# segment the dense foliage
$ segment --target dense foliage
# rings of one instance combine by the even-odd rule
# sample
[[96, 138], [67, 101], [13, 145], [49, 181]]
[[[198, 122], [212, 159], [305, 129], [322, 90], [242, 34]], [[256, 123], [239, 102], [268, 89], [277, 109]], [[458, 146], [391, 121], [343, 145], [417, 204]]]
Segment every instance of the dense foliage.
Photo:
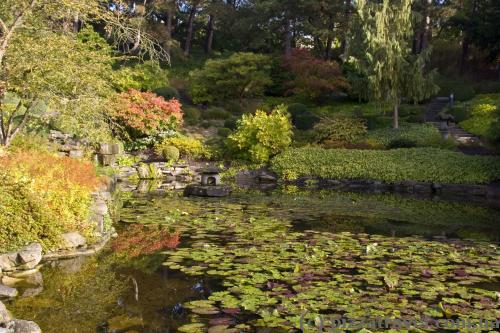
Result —
[[463, 128], [471, 133], [481, 136], [492, 142], [496, 143], [500, 142], [500, 94], [488, 94], [486, 95], [480, 95], [468, 102], [457, 105], [457, 109], [461, 110], [466, 114], [460, 123]]
[[275, 157], [272, 161], [272, 169], [288, 179], [293, 179], [305, 176], [313, 176], [336, 179], [357, 179], [380, 180], [392, 183], [407, 180], [428, 182], [467, 184], [486, 183], [496, 180], [500, 178], [500, 157], [490, 157], [468, 156], [460, 153], [431, 148], [396, 149], [387, 151], [373, 150], [356, 150], [309, 148], [299, 148], [297, 149], [290, 149]]
[[323, 118], [314, 128], [319, 142], [325, 144], [333, 144], [338, 143], [338, 144], [354, 142], [367, 132], [367, 128], [364, 120], [357, 118], [353, 118], [341, 116], [333, 118]]
[[174, 136], [165, 138], [159, 143], [155, 147], [156, 151], [161, 154], [165, 154], [164, 153], [167, 148], [169, 151], [171, 146], [177, 148], [180, 153], [180, 156], [184, 158], [192, 158], [196, 159], [206, 157], [204, 158], [209, 158], [211, 154], [208, 148], [204, 146], [203, 142], [195, 138], [182, 135], [179, 134]]
[[312, 99], [316, 99], [337, 92], [347, 91], [350, 87], [342, 73], [341, 69], [338, 63], [316, 58], [309, 50], [301, 49], [294, 49], [290, 57], [285, 60], [285, 67], [289, 69], [294, 79], [288, 83], [290, 90], [295, 93], [307, 96]]
[[56, 248], [60, 241], [60, 234], [64, 232], [77, 231], [92, 239], [93, 226], [88, 219], [91, 200], [90, 194], [98, 187], [100, 181], [97, 177], [92, 164], [64, 157], [56, 157], [48, 153], [35, 151], [16, 151], [0, 159], [2, 170], [0, 174], [0, 185], [2, 192], [0, 199], [0, 252], [16, 249], [30, 242], [40, 242], [46, 250]]
[[137, 137], [153, 135], [166, 130], [175, 129], [178, 125], [182, 123], [182, 113], [180, 101], [173, 99], [167, 101], [163, 98], [153, 93], [143, 92], [131, 89], [129, 91], [116, 95], [112, 102], [112, 116], [120, 125], [124, 126], [126, 130], [131, 137]]
[[269, 114], [263, 111], [259, 110], [253, 115], [244, 115], [238, 123], [236, 131], [228, 137], [230, 145], [244, 158], [257, 163], [267, 162], [272, 157], [290, 145], [292, 141], [292, 126], [287, 112], [285, 106], [279, 106]]
[[[131, 89], [145, 91], [164, 90], [168, 85], [168, 72], [160, 67], [158, 63], [151, 61], [146, 61], [148, 62], [141, 63], [134, 66], [125, 66], [114, 72], [114, 82], [113, 82], [115, 89], [121, 92], [125, 92]], [[178, 98], [178, 96], [171, 96]]]
[[365, 139], [384, 147], [389, 147], [394, 146], [395, 143], [404, 141], [412, 147], [429, 147], [442, 148], [453, 147], [453, 142], [444, 140], [438, 129], [434, 126], [429, 124], [405, 124], [397, 130], [386, 128], [378, 129], [370, 131], [365, 135]]
[[245, 98], [258, 96], [262, 96], [266, 87], [272, 83], [269, 75], [270, 65], [270, 60], [268, 56], [251, 53], [236, 53], [226, 59], [216, 60], [208, 60], [205, 64], [202, 69], [191, 72], [192, 85], [191, 86], [191, 94], [194, 102], [198, 104], [235, 99], [241, 100]]

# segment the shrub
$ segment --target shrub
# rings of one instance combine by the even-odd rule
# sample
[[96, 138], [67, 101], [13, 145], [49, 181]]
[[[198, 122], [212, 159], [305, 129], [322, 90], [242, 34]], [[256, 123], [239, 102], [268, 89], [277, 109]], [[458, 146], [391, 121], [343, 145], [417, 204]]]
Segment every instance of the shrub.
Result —
[[424, 114], [419, 114], [417, 115], [410, 115], [406, 120], [407, 122], [412, 123], [422, 124], [426, 122], [426, 119]]
[[306, 105], [299, 103], [295, 103], [288, 106], [288, 111], [291, 115], [293, 124], [297, 129], [302, 130], [309, 130], [313, 128], [315, 124], [319, 122], [320, 118], [311, 112], [309, 110]]
[[461, 80], [453, 81], [455, 80], [445, 80], [441, 79], [438, 85], [440, 87], [439, 96], [449, 96], [452, 92], [456, 101], [466, 101], [471, 99], [475, 96], [475, 92], [473, 86], [465, 81]]
[[467, 102], [459, 103], [450, 111], [462, 128], [469, 132], [482, 137], [492, 142], [500, 142], [500, 133], [497, 126], [500, 121], [500, 94], [484, 94], [482, 95], [478, 95], [473, 99]]
[[420, 115], [424, 113], [425, 113], [425, 108], [419, 105], [412, 105], [404, 104], [403, 106], [402, 104], [399, 110], [399, 114], [402, 118], [403, 117], [414, 115]]
[[228, 128], [232, 130], [235, 130], [237, 127], [237, 119], [235, 118], [230, 118], [224, 121], [224, 127]]
[[219, 107], [211, 107], [202, 113], [202, 115], [203, 119], [216, 120], [225, 120], [231, 117], [231, 113], [230, 113], [224, 109]]
[[480, 82], [475, 84], [474, 86], [474, 90], [475, 90], [477, 94], [489, 94], [500, 93], [500, 81], [482, 81]]
[[222, 137], [228, 137], [232, 132], [232, 130], [228, 128], [224, 128], [226, 127], [222, 128], [219, 128], [217, 132], [218, 135]]
[[210, 158], [210, 153], [200, 140], [182, 135], [177, 135], [177, 136], [165, 138], [161, 143], [156, 145], [156, 151], [161, 153], [165, 147], [170, 146], [176, 147], [179, 151], [181, 156], [185, 158]]
[[317, 133], [317, 139], [319, 142], [330, 141], [343, 143], [354, 142], [367, 132], [367, 128], [364, 120], [357, 118], [352, 118], [341, 116], [333, 118], [324, 118], [315, 126], [315, 130]]
[[290, 90], [294, 93], [304, 95], [310, 98], [314, 99], [331, 94], [335, 92], [343, 91], [347, 91], [350, 87], [346, 79], [342, 74], [342, 71], [338, 63], [315, 58], [308, 49], [294, 49], [290, 58], [285, 61], [285, 67], [289, 69], [293, 75], [294, 79], [290, 83]]
[[198, 104], [235, 99], [239, 100], [240, 104], [244, 98], [262, 96], [266, 87], [272, 83], [269, 75], [270, 65], [270, 58], [264, 55], [249, 53], [236, 53], [226, 59], [218, 60], [208, 60], [202, 69], [196, 70], [190, 73], [192, 81], [190, 92], [194, 102]]
[[283, 177], [290, 179], [301, 177], [313, 176], [332, 179], [363, 179], [380, 180], [392, 183], [408, 180], [428, 182], [467, 184], [484, 183], [499, 179], [500, 175], [500, 158], [486, 156], [469, 156], [461, 153], [432, 148], [397, 149], [388, 151], [380, 150], [360, 150], [332, 149], [310, 148], [289, 149], [274, 158], [271, 163], [272, 169]]
[[201, 117], [201, 112], [198, 108], [194, 107], [187, 107], [183, 109], [183, 120], [184, 120], [186, 124], [193, 126], [198, 124]]
[[174, 129], [182, 122], [183, 116], [180, 102], [175, 99], [168, 101], [153, 93], [147, 93], [132, 89], [127, 92], [116, 95], [112, 101], [111, 110], [113, 119], [126, 128], [128, 136], [132, 138], [153, 135], [168, 129]]
[[163, 148], [162, 146], [161, 154], [166, 160], [170, 162], [177, 162], [180, 156], [180, 152], [178, 148], [174, 146], [164, 146]]
[[156, 89], [153, 91], [159, 96], [163, 97], [166, 100], [175, 99], [180, 100], [180, 95], [177, 89], [173, 87], [164, 87]]
[[0, 198], [0, 253], [18, 248], [30, 242], [40, 242], [45, 250], [56, 248], [61, 243], [60, 235], [65, 232], [76, 231], [91, 239], [94, 227], [88, 219], [92, 191], [98, 187], [101, 181], [97, 176], [92, 164], [65, 157], [57, 157], [47, 153], [36, 151], [16, 151], [0, 159], [1, 168], [0, 175], [0, 187], [2, 191]]
[[413, 148], [417, 147], [417, 146], [416, 142], [406, 138], [398, 138], [396, 139], [391, 140], [387, 146], [388, 149], [409, 148]]
[[449, 143], [442, 136], [438, 129], [432, 125], [428, 124], [404, 124], [398, 129], [387, 128], [370, 131], [365, 135], [365, 139], [370, 139], [387, 148], [392, 147], [392, 148], [397, 147], [397, 143], [407, 143], [411, 142], [410, 147], [428, 147], [445, 148], [449, 147]]
[[242, 157], [250, 160], [256, 163], [262, 163], [266, 162], [274, 155], [278, 153], [290, 145], [292, 141], [292, 126], [284, 105], [276, 108], [269, 114], [257, 109], [255, 115], [247, 114], [242, 116], [242, 118], [238, 123], [237, 131], [229, 136], [229, 143], [240, 153]]
[[146, 91], [152, 91], [161, 87], [165, 87], [168, 83], [168, 72], [160, 67], [158, 64], [152, 61], [148, 61], [143, 63], [132, 66], [126, 66], [121, 68], [114, 72], [114, 87], [120, 92], [125, 92], [131, 89]]

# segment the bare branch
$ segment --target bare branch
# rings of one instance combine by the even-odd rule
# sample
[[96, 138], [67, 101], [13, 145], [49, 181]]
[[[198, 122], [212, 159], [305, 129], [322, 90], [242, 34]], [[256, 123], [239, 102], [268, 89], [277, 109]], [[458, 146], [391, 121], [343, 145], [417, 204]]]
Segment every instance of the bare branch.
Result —
[[2, 35], [6, 33], [8, 29], [6, 25], [2, 19], [0, 19], [0, 30], [2, 33]]

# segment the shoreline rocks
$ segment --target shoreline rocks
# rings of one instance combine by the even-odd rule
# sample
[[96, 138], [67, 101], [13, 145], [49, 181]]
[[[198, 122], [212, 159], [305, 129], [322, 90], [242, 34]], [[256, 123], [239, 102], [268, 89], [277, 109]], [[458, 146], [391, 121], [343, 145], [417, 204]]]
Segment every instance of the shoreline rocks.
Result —
[[31, 321], [24, 320], [14, 319], [3, 303], [0, 300], [0, 333], [42, 333], [41, 329], [35, 322]]

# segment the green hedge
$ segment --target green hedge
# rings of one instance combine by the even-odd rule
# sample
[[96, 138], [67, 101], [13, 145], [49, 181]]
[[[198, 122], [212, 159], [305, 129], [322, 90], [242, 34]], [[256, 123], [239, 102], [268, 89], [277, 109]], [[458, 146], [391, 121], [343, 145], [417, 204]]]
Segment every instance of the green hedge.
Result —
[[430, 182], [465, 184], [487, 183], [500, 178], [500, 158], [496, 157], [474, 156], [468, 156], [461, 153], [432, 148], [397, 149], [387, 151], [369, 150], [325, 149], [308, 147], [287, 150], [274, 158], [271, 163], [272, 169], [286, 179], [294, 179], [304, 176], [314, 176], [333, 179], [363, 179], [380, 180], [388, 182], [395, 182], [407, 180]]
[[388, 147], [394, 146], [394, 142], [406, 141], [413, 143], [412, 147], [426, 147], [445, 148], [449, 148], [453, 146], [451, 142], [444, 139], [437, 128], [429, 124], [404, 124], [398, 129], [388, 128], [378, 129], [370, 131], [366, 134], [365, 139], [375, 142], [381, 146]]

